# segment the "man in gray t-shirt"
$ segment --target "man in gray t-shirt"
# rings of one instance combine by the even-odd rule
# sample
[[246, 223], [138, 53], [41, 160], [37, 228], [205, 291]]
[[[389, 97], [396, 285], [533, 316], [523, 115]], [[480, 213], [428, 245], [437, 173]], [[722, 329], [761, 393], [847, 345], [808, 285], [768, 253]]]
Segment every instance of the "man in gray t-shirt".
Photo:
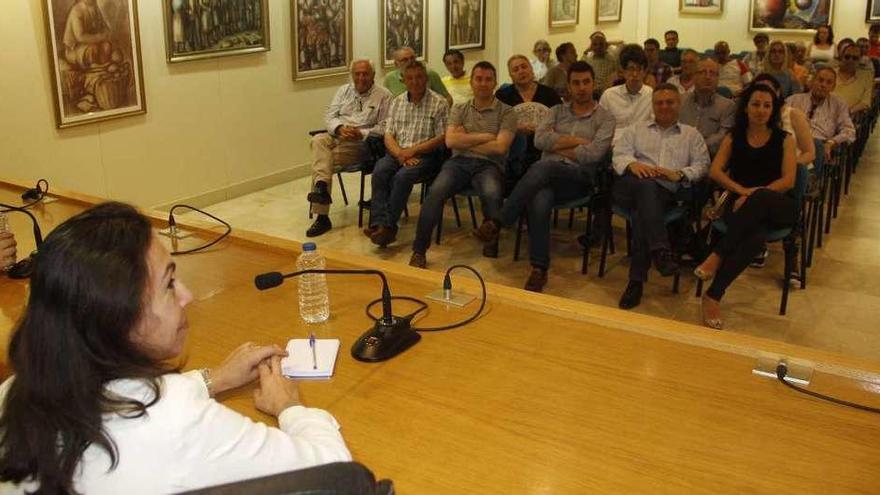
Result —
[[[449, 117], [445, 140], [446, 146], [453, 151], [453, 156], [443, 164], [440, 172], [433, 182], [421, 209], [416, 232], [410, 265], [421, 268], [426, 266], [425, 253], [430, 245], [432, 232], [442, 218], [443, 205], [446, 200], [470, 186], [474, 188], [480, 196], [483, 214], [487, 218], [498, 218], [503, 198], [503, 177], [504, 161], [517, 129], [517, 118], [514, 109], [494, 98], [494, 90], [497, 84], [496, 71], [491, 63], [483, 61], [474, 65], [471, 75], [471, 82], [474, 98], [467, 102], [453, 106]], [[484, 249], [484, 255], [497, 257], [497, 244]]]

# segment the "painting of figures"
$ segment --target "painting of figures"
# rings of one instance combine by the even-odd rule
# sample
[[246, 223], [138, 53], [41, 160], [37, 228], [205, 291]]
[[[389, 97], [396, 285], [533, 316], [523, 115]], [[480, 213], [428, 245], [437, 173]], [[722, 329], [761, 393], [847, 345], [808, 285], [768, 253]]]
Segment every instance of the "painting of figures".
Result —
[[579, 6], [579, 0], [549, 0], [549, 26], [552, 28], [559, 27], [574, 26], [578, 24]]
[[136, 0], [45, 0], [45, 17], [56, 114], [56, 125], [61, 128], [132, 115], [146, 113], [143, 84]]
[[819, 26], [831, 23], [831, 15], [833, 11], [833, 0], [751, 0], [750, 7], [750, 31], [803, 33], [813, 31]]
[[486, 7], [485, 0], [447, 0], [446, 9], [447, 18], [446, 35], [446, 42], [447, 50], [452, 49], [464, 50], [469, 49], [482, 49], [485, 45], [485, 21]]
[[292, 27], [294, 79], [299, 80], [323, 77], [347, 73], [352, 58], [351, 51], [351, 25], [352, 21], [351, 0], [292, 0]]
[[169, 62], [177, 62], [231, 55], [268, 51], [270, 47], [267, 0], [162, 0], [165, 23], [167, 58]]
[[384, 66], [389, 67], [394, 63], [393, 54], [396, 49], [403, 46], [408, 46], [415, 51], [417, 60], [425, 61], [427, 54], [427, 0], [382, 0], [382, 50]]

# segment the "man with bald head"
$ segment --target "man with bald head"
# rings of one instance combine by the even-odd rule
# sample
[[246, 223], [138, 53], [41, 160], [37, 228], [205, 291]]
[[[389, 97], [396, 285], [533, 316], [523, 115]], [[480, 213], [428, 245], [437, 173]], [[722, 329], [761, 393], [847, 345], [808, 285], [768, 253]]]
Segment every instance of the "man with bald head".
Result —
[[695, 127], [704, 138], [710, 155], [714, 156], [718, 149], [723, 138], [734, 125], [735, 103], [731, 100], [717, 93], [719, 77], [719, 64], [709, 58], [705, 58], [698, 63], [697, 70], [694, 76], [694, 90], [683, 96], [679, 118], [682, 123]]
[[844, 100], [833, 94], [837, 80], [837, 75], [834, 69], [826, 66], [817, 69], [809, 93], [799, 93], [788, 97], [786, 101], [789, 105], [804, 112], [809, 120], [813, 138], [823, 141], [824, 145], [822, 150], [817, 149], [816, 154], [823, 150], [826, 161], [830, 160], [834, 149], [844, 143], [853, 142], [856, 136], [855, 129], [847, 106]]
[[[394, 51], [394, 58], [396, 69], [390, 72], [385, 76], [384, 85], [392, 94], [395, 97], [407, 92], [407, 88], [404, 82], [403, 70], [412, 62], [416, 60], [416, 53], [411, 47], [403, 46]], [[428, 84], [428, 88], [444, 98], [449, 106], [453, 105], [453, 100], [447, 89], [443, 83], [441, 77], [433, 70], [427, 68]]]
[[724, 41], [719, 41], [714, 45], [715, 58], [719, 66], [719, 78], [718, 85], [727, 88], [734, 95], [738, 94], [746, 84], [751, 81], [752, 75], [747, 65], [742, 62], [731, 57], [728, 43]]

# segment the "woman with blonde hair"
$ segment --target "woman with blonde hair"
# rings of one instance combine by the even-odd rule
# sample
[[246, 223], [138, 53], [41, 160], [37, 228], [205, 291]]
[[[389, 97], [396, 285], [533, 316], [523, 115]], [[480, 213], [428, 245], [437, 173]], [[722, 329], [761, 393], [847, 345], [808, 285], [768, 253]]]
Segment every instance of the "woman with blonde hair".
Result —
[[780, 40], [774, 40], [769, 43], [768, 53], [764, 61], [763, 72], [772, 75], [779, 82], [782, 92], [782, 99], [801, 91], [801, 87], [790, 67], [790, 58], [788, 54], [788, 50], [784, 42]]

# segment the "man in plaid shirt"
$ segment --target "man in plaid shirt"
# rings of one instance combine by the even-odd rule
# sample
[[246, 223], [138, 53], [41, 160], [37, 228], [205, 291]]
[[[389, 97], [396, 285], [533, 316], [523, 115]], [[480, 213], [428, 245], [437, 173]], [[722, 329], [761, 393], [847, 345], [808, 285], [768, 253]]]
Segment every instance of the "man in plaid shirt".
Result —
[[428, 79], [426, 67], [420, 62], [414, 61], [404, 68], [403, 79], [407, 91], [393, 99], [389, 109], [384, 138], [387, 153], [375, 166], [372, 179], [371, 223], [363, 232], [374, 244], [384, 247], [395, 241], [398, 228], [397, 223], [410, 195], [414, 184], [425, 181], [436, 174], [441, 163], [449, 106], [444, 98], [426, 87]]

